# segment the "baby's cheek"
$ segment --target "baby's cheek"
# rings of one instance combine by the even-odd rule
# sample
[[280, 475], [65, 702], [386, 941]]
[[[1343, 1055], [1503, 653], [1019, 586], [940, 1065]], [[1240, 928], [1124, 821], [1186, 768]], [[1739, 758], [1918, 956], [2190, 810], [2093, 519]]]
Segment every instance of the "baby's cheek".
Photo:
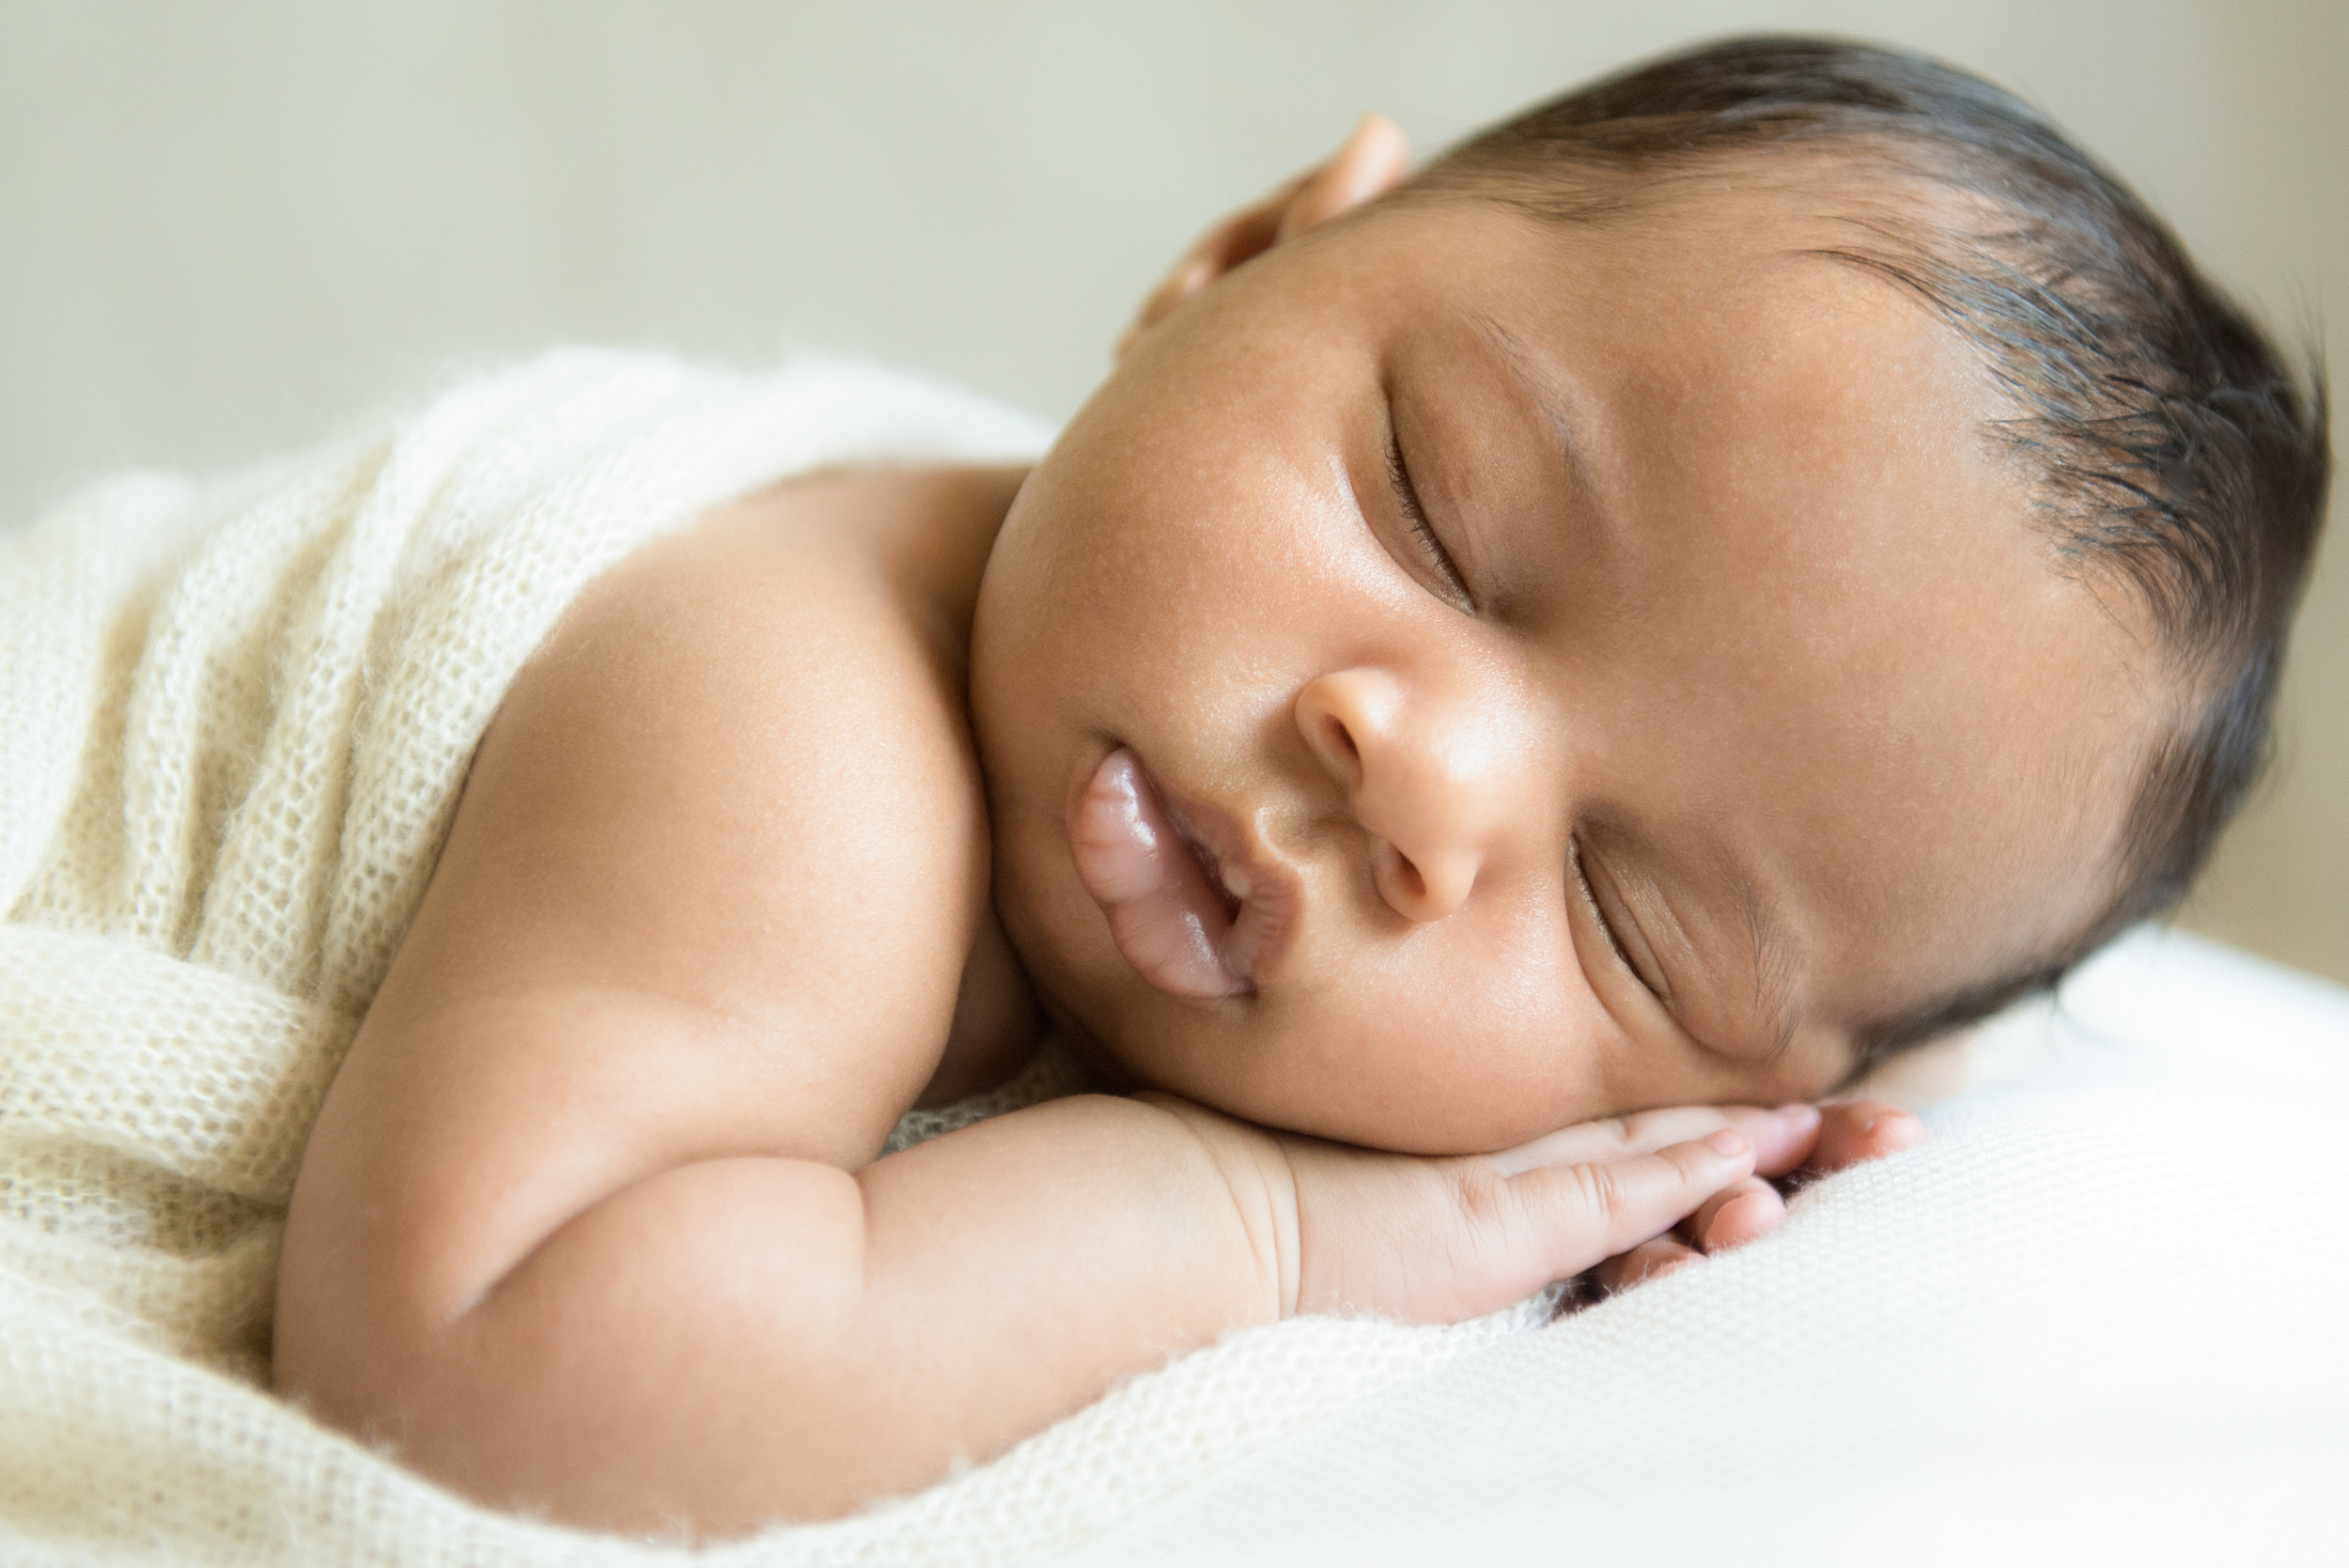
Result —
[[1586, 1063], [1463, 1009], [1425, 1016], [1385, 1014], [1346, 1060], [1327, 1064], [1317, 1087], [1330, 1116], [1344, 1118], [1347, 1129], [1330, 1135], [1400, 1152], [1434, 1155], [1486, 1153], [1513, 1147], [1563, 1126], [1612, 1111]]

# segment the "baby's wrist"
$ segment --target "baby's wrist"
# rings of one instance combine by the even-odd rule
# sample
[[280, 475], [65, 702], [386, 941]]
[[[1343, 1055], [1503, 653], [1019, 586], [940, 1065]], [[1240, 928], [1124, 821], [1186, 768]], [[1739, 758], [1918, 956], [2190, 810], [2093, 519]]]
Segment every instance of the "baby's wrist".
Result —
[[1281, 1134], [1164, 1092], [1153, 1091], [1133, 1096], [1175, 1121], [1205, 1154], [1242, 1229], [1263, 1307], [1261, 1321], [1280, 1321], [1298, 1314], [1301, 1259], [1297, 1171]]

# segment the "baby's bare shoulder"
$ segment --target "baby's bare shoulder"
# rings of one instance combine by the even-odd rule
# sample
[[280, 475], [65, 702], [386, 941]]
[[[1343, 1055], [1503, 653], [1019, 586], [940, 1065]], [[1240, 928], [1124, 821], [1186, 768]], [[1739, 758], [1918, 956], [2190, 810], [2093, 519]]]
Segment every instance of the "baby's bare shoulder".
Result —
[[[785, 1156], [852, 1170], [869, 1157], [938, 1066], [986, 898], [985, 821], [951, 612], [933, 590], [954, 567], [939, 536], [988, 489], [971, 476], [841, 475], [740, 502], [625, 561], [583, 594], [517, 679], [481, 743], [433, 880], [323, 1109], [297, 1192], [288, 1281], [344, 1268], [360, 1247], [426, 1320], [468, 1298], [569, 1214], [680, 1159]], [[385, 1234], [371, 1244], [340, 1228], [364, 1211]]]
[[938, 605], [932, 579], [950, 572], [946, 512], [969, 499], [955, 474], [839, 475], [769, 492], [725, 509], [623, 564], [586, 593], [520, 676], [481, 748], [438, 880], [497, 905], [501, 925], [524, 908], [541, 930], [536, 965], [618, 977], [798, 1036], [934, 1032], [926, 1013], [948, 1006], [985, 890], [984, 809], [963, 701], [966, 634]]

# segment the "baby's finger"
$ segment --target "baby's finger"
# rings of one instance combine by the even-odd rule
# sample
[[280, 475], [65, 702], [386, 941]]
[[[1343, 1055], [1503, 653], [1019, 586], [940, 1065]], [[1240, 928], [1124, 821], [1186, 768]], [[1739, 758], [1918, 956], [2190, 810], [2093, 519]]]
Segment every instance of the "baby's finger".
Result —
[[1703, 1140], [1678, 1143], [1654, 1153], [1527, 1171], [1509, 1179], [1506, 1186], [1523, 1206], [1517, 1217], [1532, 1231], [1524, 1240], [1547, 1254], [1550, 1278], [1573, 1274], [1664, 1234], [1714, 1194], [1752, 1173], [1753, 1147], [1734, 1129], [1720, 1127]]
[[1747, 1244], [1774, 1229], [1786, 1215], [1784, 1201], [1769, 1183], [1754, 1175], [1709, 1198], [1680, 1229], [1707, 1255]]
[[1486, 1157], [1507, 1176], [1540, 1167], [1568, 1165], [1656, 1152], [1672, 1144], [1697, 1140], [1719, 1128], [1732, 1128], [1755, 1147], [1758, 1167], [1767, 1172], [1793, 1167], [1809, 1152], [1818, 1114], [1808, 1106], [1792, 1106], [1774, 1111], [1748, 1106], [1690, 1106], [1657, 1110], [1573, 1126]]
[[1830, 1172], [1917, 1145], [1925, 1137], [1923, 1126], [1914, 1116], [1880, 1102], [1860, 1101], [1825, 1106], [1816, 1147], [1811, 1152], [1809, 1163], [1816, 1171]]
[[1595, 1276], [1602, 1295], [1611, 1296], [1647, 1281], [1658, 1279], [1701, 1259], [1701, 1255], [1677, 1239], [1668, 1235], [1646, 1242], [1626, 1253], [1609, 1258], [1599, 1265]]
[[1777, 1177], [1800, 1166], [1812, 1156], [1824, 1123], [1820, 1110], [1809, 1104], [1799, 1102], [1781, 1106], [1771, 1113], [1770, 1136], [1757, 1141], [1757, 1174], [1766, 1177]]

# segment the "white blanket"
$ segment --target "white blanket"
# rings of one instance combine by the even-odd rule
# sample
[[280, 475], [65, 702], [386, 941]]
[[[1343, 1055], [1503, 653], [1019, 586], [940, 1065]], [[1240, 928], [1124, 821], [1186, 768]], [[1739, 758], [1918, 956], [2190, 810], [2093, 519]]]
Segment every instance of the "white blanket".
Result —
[[1343, 1568], [1464, 1561], [1793, 1564], [2319, 1562], [2349, 1559], [2349, 1211], [2341, 1193], [2349, 1084], [2349, 993], [2182, 934], [2142, 929], [2080, 970], [2054, 1004], [2021, 1006], [1946, 1062], [1955, 1093], [1926, 1110], [1927, 1143], [1809, 1188], [1774, 1236], [1477, 1354], [1221, 1475], [1074, 1555], [1085, 1568], [1202, 1562]]
[[[632, 547], [725, 498], [790, 474], [843, 462], [1009, 458], [1034, 451], [1041, 432], [987, 405], [865, 369], [817, 365], [745, 381], [641, 359], [569, 354], [459, 388], [398, 430], [214, 488], [127, 481], [0, 548], [0, 1561], [651, 1563], [677, 1549], [573, 1533], [474, 1508], [271, 1398], [264, 1377], [276, 1238], [311, 1115], [422, 889], [470, 752], [512, 675], [576, 590]], [[2334, 1339], [2349, 1245], [2328, 1177], [2349, 1006], [2310, 985], [2298, 1013], [2246, 1019], [2244, 997], [2186, 1029], [2169, 1057], [2115, 1046], [2090, 1073], [2061, 1055], [1953, 1101], [1929, 1147], [1810, 1191], [1781, 1236], [1537, 1332], [1541, 1305], [1450, 1330], [1321, 1319], [1247, 1333], [1124, 1388], [997, 1462], [840, 1524], [776, 1531], [707, 1555], [761, 1564], [1187, 1560], [1346, 1538], [1363, 1552], [1470, 1532], [1629, 1529], [1721, 1486], [1807, 1502], [1828, 1494], [1803, 1456], [1845, 1455], [1870, 1477], [2016, 1448], [2015, 1411], [2116, 1464], [2150, 1433], [2165, 1461], [2239, 1436], [2338, 1460], [2349, 1380]], [[2326, 1035], [2332, 1078], [2307, 1076]]]

